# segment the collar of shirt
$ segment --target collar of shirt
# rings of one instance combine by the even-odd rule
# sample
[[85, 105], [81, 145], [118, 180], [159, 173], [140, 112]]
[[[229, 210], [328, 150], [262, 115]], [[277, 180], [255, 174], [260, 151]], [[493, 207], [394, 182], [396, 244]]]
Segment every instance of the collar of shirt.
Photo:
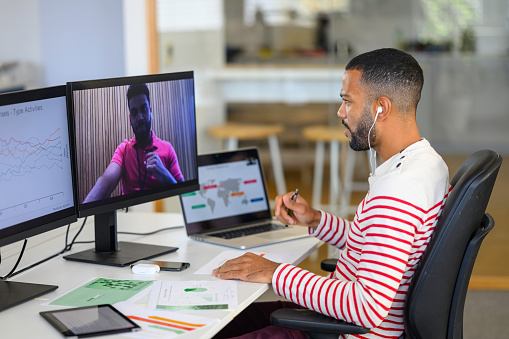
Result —
[[[155, 134], [151, 129], [151, 133], [152, 139], [151, 143], [144, 148], [143, 149], [144, 153], [154, 151], [158, 149], [157, 145], [158, 139], [155, 135]], [[131, 140], [134, 148], [135, 147], [138, 148], [138, 145], [136, 140], [136, 136], [134, 136]]]
[[414, 151], [420, 149], [424, 147], [429, 147], [430, 145], [428, 141], [424, 138], [421, 138], [421, 140], [412, 144], [400, 152], [394, 155], [379, 166], [375, 170], [375, 174], [368, 178], [369, 184], [371, 186], [379, 179], [385, 175], [393, 171], [403, 159], [410, 155]]

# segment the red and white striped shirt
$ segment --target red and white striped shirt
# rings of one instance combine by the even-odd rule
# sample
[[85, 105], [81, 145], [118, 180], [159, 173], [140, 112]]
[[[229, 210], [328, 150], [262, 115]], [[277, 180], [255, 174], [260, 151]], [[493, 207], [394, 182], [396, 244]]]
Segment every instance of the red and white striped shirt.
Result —
[[449, 178], [447, 166], [426, 140], [422, 139], [383, 163], [369, 179], [369, 191], [357, 210], [352, 222], [331, 215], [322, 211], [321, 222], [316, 230], [309, 229], [310, 234], [342, 250], [335, 271], [328, 277], [319, 276], [289, 264], [281, 264], [275, 272], [272, 282], [275, 293], [298, 304], [335, 318], [354, 323], [372, 329], [367, 335], [350, 335], [349, 338], [398, 338], [403, 332], [403, 308], [406, 292], [416, 267], [428, 243], [449, 191]]

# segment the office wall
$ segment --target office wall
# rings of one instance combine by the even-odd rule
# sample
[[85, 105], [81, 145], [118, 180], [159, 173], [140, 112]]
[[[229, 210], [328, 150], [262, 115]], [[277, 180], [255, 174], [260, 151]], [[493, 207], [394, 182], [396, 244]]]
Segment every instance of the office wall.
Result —
[[2, 34], [0, 34], [0, 61], [13, 61], [17, 60], [25, 62], [36, 63], [40, 63], [41, 55], [41, 40], [39, 9], [39, 0], [2, 0], [2, 4], [0, 12], [0, 27]]
[[110, 0], [106, 1], [98, 0], [77, 1], [57, 0], [41, 0], [40, 5], [42, 61], [44, 65], [44, 80], [47, 85], [55, 85], [69, 81], [109, 77], [116, 77], [124, 75], [122, 0]]
[[4, 65], [18, 62], [18, 66], [11, 68], [8, 72], [4, 69], [0, 74], [0, 90], [6, 90], [16, 88], [33, 88], [39, 86], [42, 82], [41, 45], [40, 36], [39, 0], [2, 0], [2, 4], [0, 12], [0, 54], [0, 64]]
[[34, 66], [39, 72], [32, 76], [38, 78], [37, 82], [31, 87], [61, 85], [68, 81], [121, 76], [125, 74], [124, 49], [123, 14], [122, 0], [110, 0], [106, 1], [98, 0], [77, 1], [57, 0], [2, 0], [2, 8], [0, 12], [0, 47], [0, 61], [22, 61]]
[[149, 50], [147, 38], [148, 34], [147, 30], [146, 15], [146, 4], [145, 0], [137, 0], [133, 1], [125, 1], [123, 4], [124, 40], [124, 49], [125, 71], [126, 76], [147, 74], [149, 68], [149, 59], [148, 50]]

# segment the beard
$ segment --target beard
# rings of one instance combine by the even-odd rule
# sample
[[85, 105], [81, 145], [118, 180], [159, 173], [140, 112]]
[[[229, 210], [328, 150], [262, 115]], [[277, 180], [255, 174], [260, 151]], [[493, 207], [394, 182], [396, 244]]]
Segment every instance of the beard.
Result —
[[[349, 130], [351, 135], [351, 139], [349, 143], [350, 148], [356, 151], [365, 151], [370, 149], [370, 144], [372, 146], [376, 139], [377, 133], [376, 127], [373, 126], [374, 121], [367, 106], [366, 105], [363, 109], [360, 121], [355, 132], [343, 121], [343, 125]], [[370, 138], [368, 144], [368, 133]], [[370, 134], [369, 131], [373, 125], [371, 132]]]
[[133, 130], [134, 133], [137, 140], [148, 140], [149, 136], [150, 136], [151, 126], [151, 121], [149, 120], [150, 121], [145, 121], [138, 124]]

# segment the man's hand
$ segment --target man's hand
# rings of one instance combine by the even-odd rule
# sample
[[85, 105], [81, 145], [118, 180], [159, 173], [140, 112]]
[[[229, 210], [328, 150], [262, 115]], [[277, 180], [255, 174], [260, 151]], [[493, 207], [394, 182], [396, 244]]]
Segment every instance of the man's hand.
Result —
[[147, 173], [152, 175], [160, 182], [164, 184], [176, 183], [175, 179], [164, 165], [161, 160], [158, 154], [154, 152], [147, 153], [147, 158], [146, 165]]
[[213, 271], [212, 275], [222, 279], [238, 279], [249, 282], [266, 283], [271, 283], [274, 272], [280, 264], [273, 262], [258, 255], [249, 252], [237, 258], [229, 260], [221, 266]]
[[[312, 208], [306, 200], [299, 195], [296, 201], [292, 201], [291, 198], [294, 192], [290, 192], [283, 195], [277, 196], [275, 200], [275, 215], [280, 222], [286, 225], [298, 225], [316, 228], [320, 222], [321, 216], [321, 212]], [[289, 210], [293, 211], [292, 216], [289, 215]]]

